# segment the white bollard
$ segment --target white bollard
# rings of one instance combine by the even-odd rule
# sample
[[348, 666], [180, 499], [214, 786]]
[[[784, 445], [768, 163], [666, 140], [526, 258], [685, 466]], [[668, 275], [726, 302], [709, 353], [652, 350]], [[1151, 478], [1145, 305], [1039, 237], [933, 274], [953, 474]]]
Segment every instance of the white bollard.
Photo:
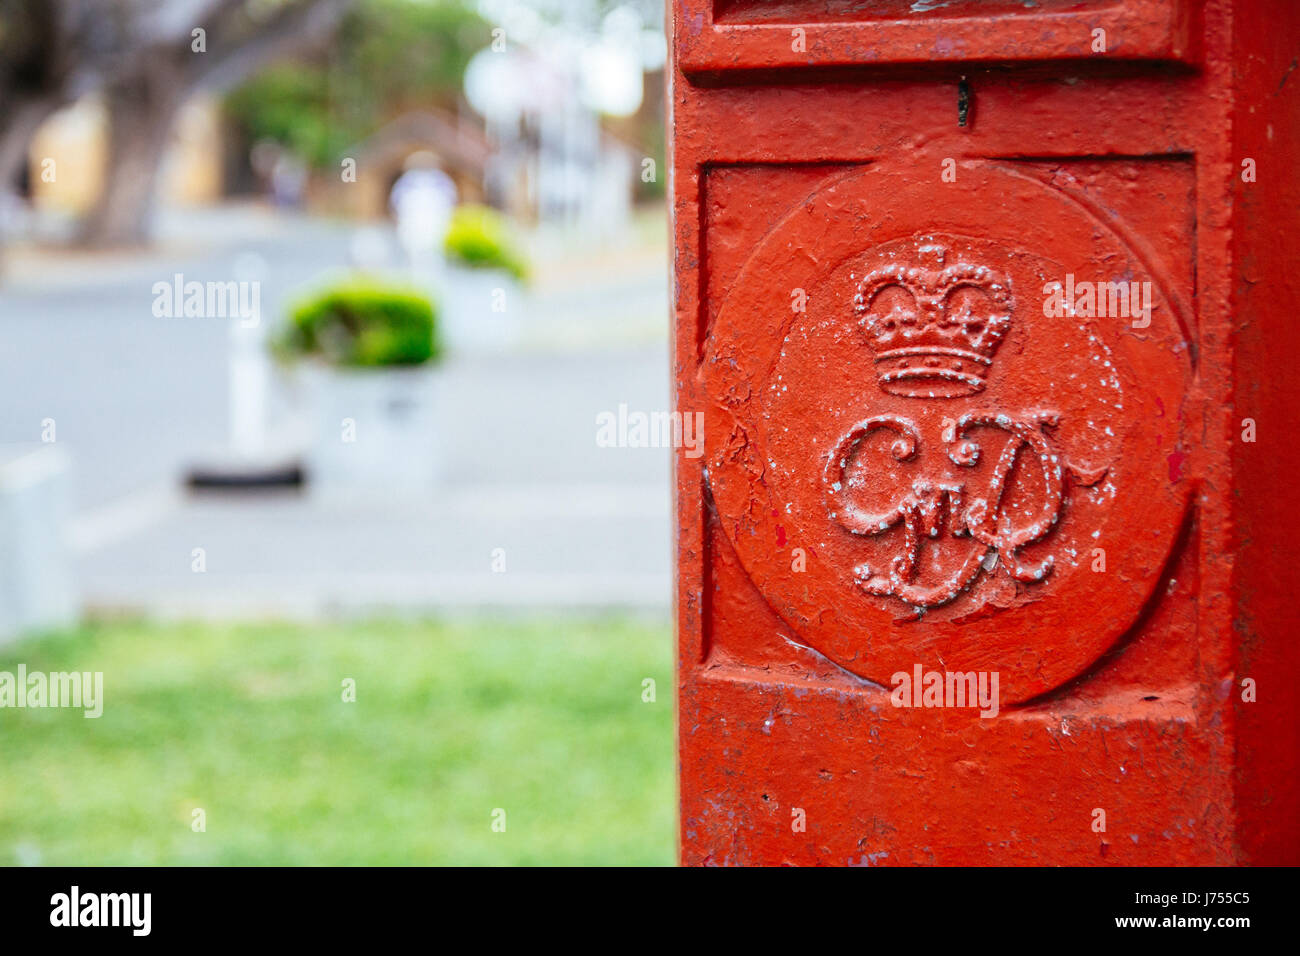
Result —
[[0, 446], [0, 643], [25, 635], [73, 626], [78, 618], [79, 607], [67, 537], [67, 520], [70, 504], [70, 458], [63, 449], [52, 445]]

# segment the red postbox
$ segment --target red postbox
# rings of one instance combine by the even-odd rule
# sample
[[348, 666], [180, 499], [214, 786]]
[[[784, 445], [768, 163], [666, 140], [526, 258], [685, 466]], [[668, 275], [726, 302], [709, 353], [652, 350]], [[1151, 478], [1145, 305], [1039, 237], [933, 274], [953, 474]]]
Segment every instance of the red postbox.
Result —
[[681, 855], [686, 864], [1175, 864], [1300, 862], [1297, 580], [1292, 553], [1300, 519], [1292, 504], [1295, 332], [1300, 136], [1300, 8], [1280, 0], [1074, 0], [1006, 1], [676, 0], [671, 79], [677, 402], [683, 412], [704, 411], [705, 455], [677, 460]]

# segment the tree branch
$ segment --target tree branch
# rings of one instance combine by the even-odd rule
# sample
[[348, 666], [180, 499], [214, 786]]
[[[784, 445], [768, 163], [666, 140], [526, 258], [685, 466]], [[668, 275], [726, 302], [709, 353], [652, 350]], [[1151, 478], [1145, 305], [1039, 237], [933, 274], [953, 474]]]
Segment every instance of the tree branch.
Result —
[[[192, 86], [223, 90], [234, 85], [269, 61], [303, 49], [326, 38], [354, 0], [300, 0], [283, 8], [266, 22], [250, 23], [242, 13], [214, 26], [208, 33], [208, 53], [196, 55], [190, 78]], [[238, 28], [231, 21], [240, 21]]]

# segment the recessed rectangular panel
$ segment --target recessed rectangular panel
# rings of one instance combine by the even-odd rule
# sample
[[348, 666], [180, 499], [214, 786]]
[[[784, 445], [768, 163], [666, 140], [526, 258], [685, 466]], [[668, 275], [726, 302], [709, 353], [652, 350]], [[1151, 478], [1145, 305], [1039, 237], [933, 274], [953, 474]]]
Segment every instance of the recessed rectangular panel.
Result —
[[1161, 60], [1191, 62], [1196, 57], [1198, 17], [1188, 0], [1040, 0], [1032, 6], [1010, 0], [775, 0], [685, 0], [677, 38], [679, 63], [686, 72], [952, 62], [1020, 62], [1062, 60]]

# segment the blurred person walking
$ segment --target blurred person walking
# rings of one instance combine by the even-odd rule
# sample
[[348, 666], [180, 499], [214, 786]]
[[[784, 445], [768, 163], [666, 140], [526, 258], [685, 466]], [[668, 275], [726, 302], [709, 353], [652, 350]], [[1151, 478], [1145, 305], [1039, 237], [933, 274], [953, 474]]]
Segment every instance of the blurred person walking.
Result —
[[443, 246], [457, 198], [457, 189], [451, 177], [441, 169], [432, 153], [422, 151], [411, 154], [404, 164], [404, 171], [394, 184], [390, 194], [390, 207], [395, 217], [398, 238], [407, 255], [414, 280], [440, 287], [443, 279]]

